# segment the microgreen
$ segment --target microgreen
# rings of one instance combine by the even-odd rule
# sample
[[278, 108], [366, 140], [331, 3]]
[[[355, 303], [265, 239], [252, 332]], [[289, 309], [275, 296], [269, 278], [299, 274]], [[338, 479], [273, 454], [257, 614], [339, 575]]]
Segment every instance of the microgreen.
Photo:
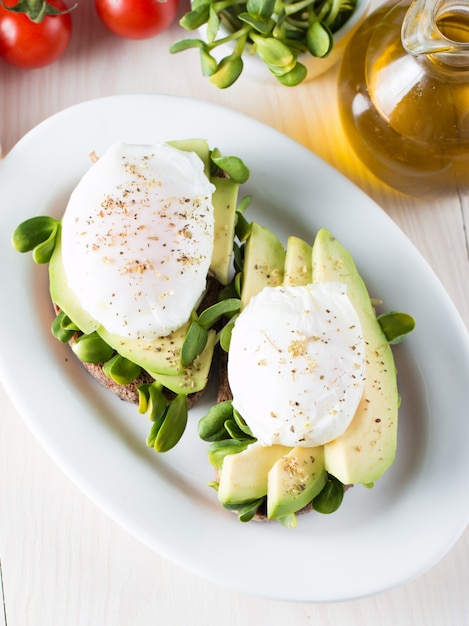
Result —
[[181, 361], [183, 366], [187, 367], [191, 365], [197, 357], [201, 354], [205, 347], [208, 339], [208, 331], [195, 320], [191, 322], [191, 323], [185, 337], [181, 350]]
[[103, 363], [111, 359], [114, 353], [114, 349], [107, 344], [95, 331], [93, 333], [81, 335], [77, 340], [72, 343], [72, 349], [76, 356], [84, 363], [92, 363], [96, 364]]
[[153, 383], [143, 384], [139, 386], [138, 390], [139, 396], [139, 413], [143, 414], [148, 413], [151, 421], [158, 421], [164, 414], [167, 407], [167, 399], [163, 391], [162, 385], [156, 382]]
[[172, 449], [179, 441], [186, 428], [188, 417], [188, 400], [186, 395], [181, 395], [176, 396], [168, 405], [164, 418], [153, 443], [153, 446], [156, 451], [161, 453]]
[[[243, 69], [243, 56], [257, 54], [280, 83], [287, 86], [299, 85], [306, 77], [308, 71], [298, 58], [303, 54], [310, 54], [315, 57], [323, 58], [331, 52], [334, 44], [333, 34], [350, 18], [355, 9], [357, 0], [248, 0], [244, 3], [237, 0], [193, 0], [191, 8], [180, 20], [180, 25], [190, 32], [205, 26], [205, 39], [189, 38], [174, 42], [169, 49], [172, 54], [192, 48], [199, 49], [202, 72], [213, 84], [222, 89], [229, 87], [239, 78]], [[215, 51], [227, 43], [232, 45], [232, 52], [217, 61]]]
[[229, 348], [231, 341], [231, 337], [234, 326], [234, 322], [230, 322], [224, 326], [221, 330], [219, 334], [219, 340], [220, 346], [223, 351], [227, 353], [229, 352]]
[[252, 502], [245, 504], [239, 509], [238, 514], [238, 518], [240, 522], [248, 522], [252, 520], [255, 516], [259, 510], [265, 503], [266, 498], [265, 496]]
[[278, 522], [283, 526], [286, 528], [293, 529], [291, 528], [296, 528], [298, 522], [297, 517], [295, 513], [291, 513], [281, 517], [277, 518], [277, 522]]
[[222, 466], [224, 457], [229, 454], [233, 454], [241, 452], [247, 448], [254, 441], [250, 439], [239, 439], [229, 439], [217, 441], [210, 444], [208, 451], [208, 457], [209, 461], [213, 467], [218, 468]]
[[223, 156], [217, 148], [214, 148], [211, 152], [210, 157], [213, 164], [218, 168], [224, 171], [231, 179], [240, 184], [245, 183], [249, 178], [250, 174], [250, 170], [240, 158], [235, 156]]
[[60, 228], [60, 222], [52, 217], [46, 216], [37, 216], [28, 219], [17, 226], [12, 236], [12, 244], [15, 250], [22, 253], [32, 251], [33, 260], [38, 264], [46, 264], [49, 262], [55, 247], [56, 241]]
[[208, 442], [218, 441], [229, 438], [227, 430], [225, 428], [225, 422], [231, 418], [233, 414], [232, 402], [229, 400], [218, 403], [211, 407], [206, 415], [199, 420], [198, 425], [198, 434], [201, 439]]
[[390, 344], [396, 344], [402, 341], [406, 335], [410, 333], [415, 327], [415, 319], [409, 314], [397, 311], [392, 311], [378, 316], [378, 321], [387, 339]]
[[103, 364], [103, 371], [106, 376], [121, 385], [125, 385], [134, 381], [140, 375], [142, 368], [128, 359], [116, 353], [112, 358]]
[[78, 328], [63, 311], [60, 311], [53, 321], [51, 325], [51, 331], [53, 336], [57, 339], [63, 343], [68, 343], [72, 338], [78, 330]]
[[146, 442], [147, 446], [153, 448], [156, 452], [163, 453], [168, 451], [174, 447], [180, 440], [186, 428], [188, 417], [188, 402], [187, 395], [183, 394], [176, 395], [172, 400], [168, 400], [161, 385], [155, 381], [154, 383], [143, 384], [138, 387], [139, 397], [139, 412], [142, 414], [147, 412], [152, 423]]
[[325, 514], [329, 514], [335, 512], [340, 506], [342, 502], [344, 494], [344, 487], [342, 483], [332, 475], [329, 475], [326, 484], [318, 495], [314, 498], [312, 503], [315, 511]]
[[230, 318], [241, 308], [241, 300], [238, 298], [226, 298], [202, 311], [199, 316], [193, 314], [194, 318], [190, 325], [185, 337], [181, 350], [181, 361], [184, 367], [189, 367], [205, 348], [208, 338], [208, 330], [214, 326], [222, 317], [226, 317]]

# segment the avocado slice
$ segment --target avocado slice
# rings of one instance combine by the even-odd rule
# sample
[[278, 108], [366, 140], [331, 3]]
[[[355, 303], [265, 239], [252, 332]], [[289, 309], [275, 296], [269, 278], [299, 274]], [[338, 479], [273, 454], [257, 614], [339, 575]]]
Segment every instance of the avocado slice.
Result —
[[210, 176], [210, 149], [206, 140], [201, 138], [190, 138], [186, 139], [173, 140], [166, 142], [170, 145], [180, 150], [190, 152], [195, 152], [200, 158], [204, 164], [204, 172], [208, 179]]
[[225, 505], [246, 503], [257, 499], [267, 494], [268, 472], [278, 459], [287, 454], [292, 449], [282, 445], [262, 446], [256, 442], [250, 445], [242, 452], [225, 456], [221, 470], [218, 491], [218, 500]]
[[269, 471], [268, 476], [267, 505], [267, 515], [269, 519], [276, 519], [297, 512], [308, 504], [318, 495], [325, 485], [327, 480], [327, 474], [324, 461], [324, 446], [316, 447], [295, 447], [289, 453], [278, 460]]
[[83, 333], [90, 334], [99, 327], [99, 323], [89, 314], [82, 308], [74, 292], [69, 288], [64, 269], [62, 260], [61, 231], [57, 232], [55, 247], [49, 262], [49, 287], [52, 301], [64, 312]]
[[312, 282], [312, 246], [300, 238], [295, 236], [290, 236], [287, 241], [286, 254], [285, 259], [283, 284], [286, 286], [305, 286]]
[[156, 381], [160, 382], [163, 386], [177, 394], [181, 394], [186, 395], [201, 391], [206, 387], [212, 363], [213, 354], [216, 342], [216, 332], [213, 330], [209, 330], [206, 344], [204, 349], [191, 365], [183, 369], [181, 373], [177, 374], [167, 374], [151, 371], [149, 373]]
[[173, 375], [183, 374], [184, 368], [181, 361], [181, 350], [190, 322], [187, 323], [166, 336], [153, 340], [135, 339], [123, 337], [117, 334], [111, 333], [102, 326], [98, 327], [97, 332], [107, 344], [112, 347], [120, 354], [150, 372]]
[[227, 178], [217, 178], [215, 177], [210, 180], [215, 186], [215, 191], [212, 197], [212, 201], [214, 209], [214, 243], [210, 267], [210, 271], [221, 284], [228, 285], [230, 278], [230, 272], [235, 232], [236, 213], [239, 185], [231, 179]]
[[362, 398], [352, 422], [342, 435], [324, 446], [326, 470], [345, 484], [372, 483], [378, 479], [394, 461], [397, 443], [398, 407], [399, 402], [394, 358], [389, 344], [376, 317], [368, 292], [351, 255], [331, 233], [324, 228], [317, 233], [313, 246], [313, 282], [336, 281], [346, 284], [348, 295], [359, 316], [366, 344], [366, 380]]
[[246, 306], [251, 298], [267, 286], [277, 286], [282, 284], [284, 273], [285, 251], [281, 242], [271, 231], [253, 221], [246, 244], [243, 270], [241, 296], [242, 307]]

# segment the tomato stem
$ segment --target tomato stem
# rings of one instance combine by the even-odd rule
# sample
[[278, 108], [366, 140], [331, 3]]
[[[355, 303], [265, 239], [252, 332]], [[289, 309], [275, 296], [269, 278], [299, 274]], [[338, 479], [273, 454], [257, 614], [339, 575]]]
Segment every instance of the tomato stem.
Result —
[[5, 5], [4, 1], [0, 0], [0, 7], [8, 11], [15, 13], [21, 13], [26, 15], [29, 19], [35, 23], [41, 23], [46, 16], [63, 15], [70, 12], [76, 8], [77, 3], [65, 10], [61, 10], [48, 3], [47, 0], [19, 0], [15, 5], [11, 6]]

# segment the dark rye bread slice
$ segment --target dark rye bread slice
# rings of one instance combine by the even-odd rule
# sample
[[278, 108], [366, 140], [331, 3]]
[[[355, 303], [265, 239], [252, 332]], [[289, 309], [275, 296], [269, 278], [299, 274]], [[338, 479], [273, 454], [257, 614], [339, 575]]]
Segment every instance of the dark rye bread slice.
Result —
[[[124, 385], [119, 384], [107, 376], [103, 370], [103, 363], [85, 363], [80, 361], [84, 367], [88, 372], [97, 382], [124, 401], [138, 405], [139, 403], [139, 396], [138, 387], [143, 384], [155, 381], [147, 372], [143, 370], [139, 377], [132, 382]], [[220, 292], [223, 287], [215, 278], [209, 276], [207, 282], [207, 288], [204, 296], [198, 309], [199, 313], [210, 306], [216, 303]], [[206, 390], [202, 390], [188, 395], [188, 400], [189, 408], [193, 407], [202, 396]], [[165, 392], [169, 400], [176, 395], [167, 389]], [[54, 302], [54, 307], [56, 314], [61, 310]], [[75, 341], [79, 334], [76, 334], [69, 343], [71, 344]], [[215, 353], [212, 365], [217, 361], [218, 356]], [[217, 346], [214, 350], [218, 351]]]

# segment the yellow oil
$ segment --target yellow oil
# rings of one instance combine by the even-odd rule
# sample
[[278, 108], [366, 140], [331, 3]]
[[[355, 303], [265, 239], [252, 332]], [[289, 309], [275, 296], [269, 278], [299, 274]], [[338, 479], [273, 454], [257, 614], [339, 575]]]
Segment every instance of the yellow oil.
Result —
[[[401, 26], [408, 8], [408, 3], [391, 3], [383, 6], [368, 18], [354, 36], [345, 52], [339, 75], [339, 103], [342, 122], [349, 141], [363, 161], [376, 176], [391, 186], [409, 194], [422, 196], [448, 194], [469, 191], [469, 55], [438, 54], [414, 56], [407, 53], [401, 44]], [[469, 18], [467, 13], [447, 13], [438, 19], [438, 29], [452, 42], [469, 42]]]
[[444, 14], [438, 18], [436, 22], [439, 30], [443, 35], [451, 41], [462, 43], [469, 43], [469, 19], [465, 13], [458, 11], [453, 11]]

